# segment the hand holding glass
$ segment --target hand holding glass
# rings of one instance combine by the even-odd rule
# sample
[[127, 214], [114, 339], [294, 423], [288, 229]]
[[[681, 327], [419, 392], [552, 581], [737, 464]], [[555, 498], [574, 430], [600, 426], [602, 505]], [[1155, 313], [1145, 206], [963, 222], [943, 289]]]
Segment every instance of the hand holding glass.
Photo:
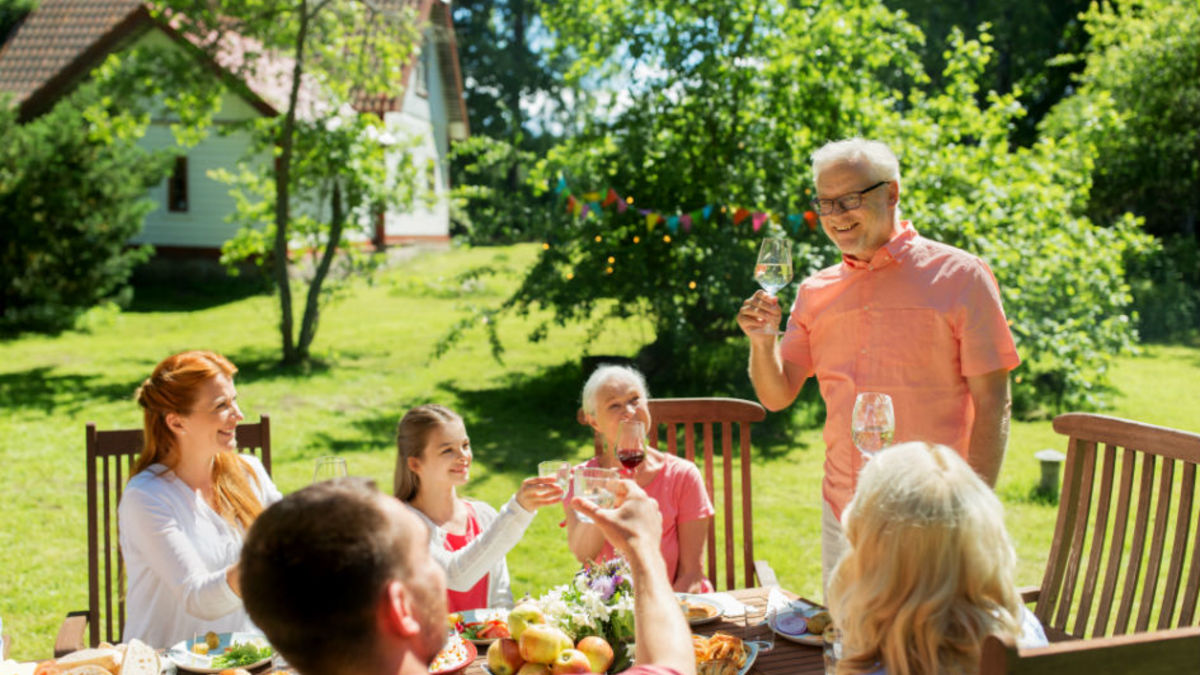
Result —
[[569, 462], [560, 460], [553, 460], [549, 461], [543, 461], [538, 464], [538, 477], [554, 477], [558, 486], [565, 494], [569, 486], [569, 481], [571, 469]]
[[646, 444], [645, 425], [639, 419], [622, 420], [619, 427], [616, 450], [617, 459], [626, 470], [632, 471], [643, 462], [646, 452]]
[[[610, 508], [615, 502], [615, 497], [610, 488], [611, 483], [619, 478], [618, 472], [614, 469], [591, 467], [585, 467], [575, 470], [574, 496], [584, 499], [598, 508]], [[581, 522], [590, 523], [595, 521], [576, 510], [576, 515]]]
[[[756, 281], [768, 295], [775, 297], [776, 293], [792, 280], [793, 273], [791, 251], [791, 241], [785, 238], [771, 237], [763, 239], [753, 275]], [[779, 334], [777, 327], [772, 326], [764, 328], [761, 332], [768, 334]]]
[[348, 475], [346, 461], [344, 458], [336, 457], [321, 457], [316, 460], [316, 467], [314, 471], [313, 483], [316, 483], [336, 478], [345, 477]]
[[852, 438], [855, 445], [866, 458], [870, 459], [882, 449], [892, 444], [895, 427], [895, 421], [892, 400], [888, 394], [873, 392], [861, 392], [856, 399], [852, 415]]

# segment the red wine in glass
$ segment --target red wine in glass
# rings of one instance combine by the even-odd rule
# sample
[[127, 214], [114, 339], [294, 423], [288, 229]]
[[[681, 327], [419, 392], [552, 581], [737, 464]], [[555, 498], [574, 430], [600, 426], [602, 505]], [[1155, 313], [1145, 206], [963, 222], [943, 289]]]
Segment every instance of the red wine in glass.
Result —
[[617, 458], [624, 468], [631, 471], [643, 462], [645, 456], [644, 449], [640, 447], [635, 447], [627, 449], [621, 449], [617, 451]]

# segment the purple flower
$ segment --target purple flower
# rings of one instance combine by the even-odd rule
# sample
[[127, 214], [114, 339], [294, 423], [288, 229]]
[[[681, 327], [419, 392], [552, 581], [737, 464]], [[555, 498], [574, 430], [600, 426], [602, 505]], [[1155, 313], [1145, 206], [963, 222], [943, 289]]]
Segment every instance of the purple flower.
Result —
[[592, 580], [590, 586], [592, 590], [600, 594], [603, 600], [607, 602], [616, 590], [618, 586], [617, 578], [606, 576], [601, 576]]

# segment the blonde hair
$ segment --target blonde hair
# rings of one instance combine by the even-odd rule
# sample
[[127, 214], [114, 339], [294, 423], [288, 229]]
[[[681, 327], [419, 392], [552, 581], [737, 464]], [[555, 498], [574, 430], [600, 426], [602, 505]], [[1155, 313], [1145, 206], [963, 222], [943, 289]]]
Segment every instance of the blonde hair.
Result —
[[[222, 355], [209, 351], [194, 350], [175, 354], [161, 361], [136, 392], [136, 400], [143, 409], [143, 449], [135, 464], [132, 476], [157, 463], [173, 468], [180, 459], [175, 435], [166, 422], [167, 414], [187, 415], [192, 412], [201, 388], [209, 380], [222, 375], [231, 379], [238, 369]], [[214, 457], [212, 469], [213, 497], [216, 512], [227, 521], [245, 530], [264, 509], [249, 482], [259, 480], [247, 468], [245, 461], [235, 453], [220, 452]]]
[[590, 416], [595, 416], [597, 409], [596, 397], [600, 389], [612, 379], [621, 379], [633, 383], [639, 390], [643, 398], [649, 398], [648, 388], [644, 376], [637, 370], [628, 366], [605, 364], [596, 368], [586, 381], [581, 394], [581, 403], [584, 413]]
[[843, 516], [848, 548], [833, 571], [829, 587], [829, 610], [843, 632], [843, 656], [838, 673], [869, 673], [883, 665], [890, 675], [965, 673], [977, 670], [981, 642], [989, 634], [1017, 636], [1020, 632], [1020, 601], [1014, 586], [1015, 551], [1004, 526], [1001, 502], [965, 461], [948, 447], [923, 443], [905, 443], [880, 452], [860, 474], [856, 494]]
[[842, 163], [864, 163], [870, 167], [870, 181], [900, 181], [899, 162], [892, 150], [882, 142], [855, 137], [826, 144], [812, 154], [813, 176], [816, 183], [822, 171], [829, 166]]
[[398, 450], [394, 474], [394, 495], [403, 502], [410, 502], [417, 494], [420, 487], [419, 477], [409, 467], [408, 459], [412, 457], [420, 458], [427, 444], [430, 432], [446, 423], [463, 420], [458, 414], [446, 407], [435, 404], [427, 404], [415, 407], [406, 412], [397, 426], [397, 446]]

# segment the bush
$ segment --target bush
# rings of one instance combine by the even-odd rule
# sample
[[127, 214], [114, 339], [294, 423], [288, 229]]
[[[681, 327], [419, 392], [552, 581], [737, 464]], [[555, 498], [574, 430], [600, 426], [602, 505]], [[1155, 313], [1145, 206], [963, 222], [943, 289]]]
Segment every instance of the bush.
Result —
[[0, 331], [24, 330], [54, 331], [70, 327], [78, 316], [91, 307], [105, 301], [129, 302], [127, 281], [135, 265], [148, 259], [150, 247], [129, 247], [126, 242], [139, 231], [153, 203], [146, 198], [146, 190], [166, 176], [168, 157], [149, 154], [134, 144], [145, 122], [122, 116], [109, 116], [98, 106], [102, 98], [94, 86], [86, 86], [58, 104], [50, 112], [26, 124], [17, 124], [15, 109], [0, 100], [0, 222], [6, 234], [0, 254]]

